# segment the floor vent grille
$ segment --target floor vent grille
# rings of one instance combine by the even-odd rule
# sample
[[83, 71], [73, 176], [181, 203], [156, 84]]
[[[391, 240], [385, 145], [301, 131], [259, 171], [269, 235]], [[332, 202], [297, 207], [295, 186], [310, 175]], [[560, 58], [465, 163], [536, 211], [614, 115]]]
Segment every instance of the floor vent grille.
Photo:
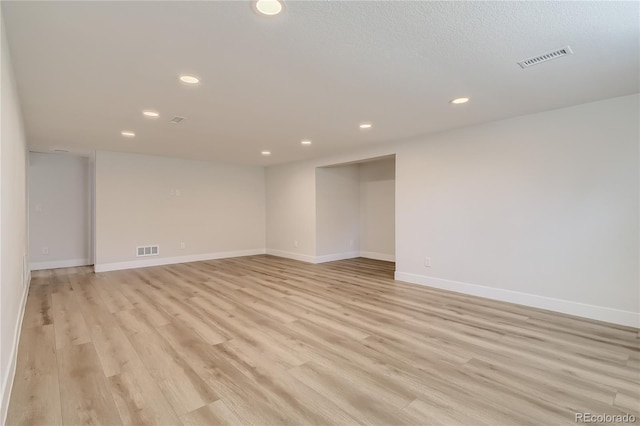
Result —
[[136, 249], [136, 257], [154, 256], [159, 254], [159, 245], [152, 245], [150, 246], [138, 246]]

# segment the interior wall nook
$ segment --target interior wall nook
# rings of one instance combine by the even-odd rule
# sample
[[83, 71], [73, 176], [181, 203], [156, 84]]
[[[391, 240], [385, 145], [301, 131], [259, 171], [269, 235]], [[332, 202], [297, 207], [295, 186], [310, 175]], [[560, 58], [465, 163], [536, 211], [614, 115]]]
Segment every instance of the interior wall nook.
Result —
[[92, 183], [90, 159], [86, 157], [60, 154], [30, 152], [29, 157], [29, 227], [30, 269], [35, 270], [79, 266], [93, 264], [92, 255], [92, 216], [91, 201]]
[[395, 156], [379, 159], [370, 159], [360, 162], [316, 168], [316, 232], [317, 238], [316, 263], [356, 257], [364, 257], [388, 261], [395, 261]]

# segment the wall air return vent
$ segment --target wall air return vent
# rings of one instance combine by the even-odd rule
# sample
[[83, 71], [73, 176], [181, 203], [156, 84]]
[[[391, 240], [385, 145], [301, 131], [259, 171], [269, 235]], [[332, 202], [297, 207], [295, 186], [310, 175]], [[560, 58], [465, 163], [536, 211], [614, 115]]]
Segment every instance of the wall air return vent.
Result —
[[152, 245], [150, 246], [140, 246], [136, 247], [136, 257], [154, 256], [159, 254], [159, 245]]
[[171, 123], [177, 124], [184, 120], [186, 118], [178, 116], [174, 116], [170, 121], [171, 121]]
[[573, 54], [573, 52], [570, 46], [566, 46], [566, 47], [534, 57], [523, 60], [518, 62], [521, 68], [525, 68], [568, 55]]

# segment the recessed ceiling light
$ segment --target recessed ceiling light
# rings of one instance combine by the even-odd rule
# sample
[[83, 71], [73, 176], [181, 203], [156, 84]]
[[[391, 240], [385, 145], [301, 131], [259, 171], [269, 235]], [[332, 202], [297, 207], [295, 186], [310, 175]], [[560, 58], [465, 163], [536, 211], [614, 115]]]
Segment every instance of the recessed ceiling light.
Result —
[[280, 14], [283, 10], [284, 6], [282, 1], [278, 0], [257, 0], [254, 4], [255, 9], [260, 13], [268, 16], [272, 16]]
[[263, 151], [260, 153], [264, 156], [268, 156], [272, 154], [271, 153], [270, 151], [265, 151], [267, 150]]
[[359, 125], [360, 129], [370, 129], [372, 126], [372, 124], [370, 123], [362, 123]]
[[187, 84], [195, 84], [199, 83], [200, 80], [197, 77], [189, 75], [184, 75], [180, 76], [180, 78], [181, 81]]
[[301, 143], [303, 145], [311, 145], [312, 143], [312, 141], [310, 140], [302, 140]]
[[460, 97], [462, 98], [457, 98], [450, 101], [453, 104], [463, 104], [468, 102], [469, 100], [469, 98], [465, 97]]
[[152, 118], [156, 118], [159, 117], [159, 113], [155, 111], [149, 110], [145, 110], [142, 112], [144, 116]]
[[122, 131], [121, 134], [122, 136], [127, 137], [135, 137], [135, 133], [132, 131]]

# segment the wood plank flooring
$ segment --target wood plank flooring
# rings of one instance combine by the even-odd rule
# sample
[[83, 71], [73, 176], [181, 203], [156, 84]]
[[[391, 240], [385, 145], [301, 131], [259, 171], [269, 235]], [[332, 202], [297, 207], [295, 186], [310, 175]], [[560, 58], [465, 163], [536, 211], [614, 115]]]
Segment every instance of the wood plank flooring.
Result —
[[265, 255], [95, 274], [87, 267], [34, 272], [27, 302], [7, 425], [119, 425], [288, 425], [363, 424], [386, 425], [536, 425], [574, 424], [576, 412], [640, 415], [640, 330], [393, 281], [393, 264], [363, 258], [314, 265]]

